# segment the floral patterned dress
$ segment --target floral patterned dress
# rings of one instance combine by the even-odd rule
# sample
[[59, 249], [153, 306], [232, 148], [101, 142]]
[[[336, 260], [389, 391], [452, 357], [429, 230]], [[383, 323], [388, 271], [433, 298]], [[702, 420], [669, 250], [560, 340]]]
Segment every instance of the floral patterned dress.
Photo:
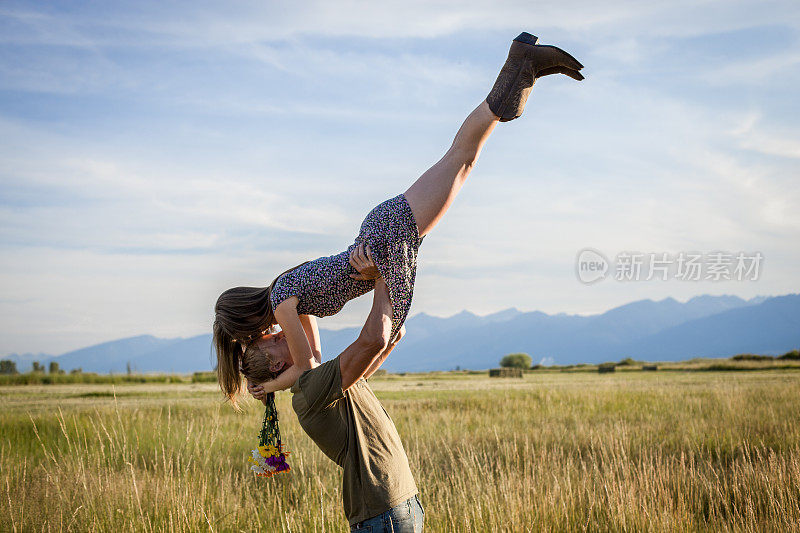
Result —
[[367, 215], [353, 244], [341, 253], [312, 260], [280, 276], [276, 281], [270, 293], [270, 301], [273, 308], [289, 297], [296, 296], [298, 300], [297, 313], [323, 317], [337, 314], [348, 301], [374, 289], [374, 280], [355, 280], [349, 276], [358, 272], [348, 263], [351, 250], [363, 243], [369, 245], [375, 263], [387, 285], [392, 305], [392, 338], [406, 319], [411, 306], [416, 270], [418, 249], [422, 242], [412, 212], [404, 195], [401, 194], [378, 205]]

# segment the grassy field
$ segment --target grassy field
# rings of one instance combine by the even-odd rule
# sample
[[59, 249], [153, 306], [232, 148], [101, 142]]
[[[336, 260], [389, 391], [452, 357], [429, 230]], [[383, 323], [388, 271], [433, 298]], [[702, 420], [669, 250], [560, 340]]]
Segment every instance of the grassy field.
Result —
[[[426, 511], [427, 531], [800, 531], [800, 372], [793, 370], [739, 372], [620, 372], [602, 375], [585, 372], [534, 372], [521, 379], [495, 379], [463, 373], [389, 376], [371, 382], [403, 438]], [[341, 507], [340, 472], [300, 430], [285, 392], [277, 396], [285, 442], [291, 451], [292, 474], [270, 480], [252, 477], [245, 458], [256, 442], [262, 406], [247, 400], [245, 414], [238, 414], [222, 403], [214, 383], [143, 384], [61, 384], [0, 387], [0, 470], [2, 477], [0, 531], [154, 530], [159, 531], [347, 531]]]

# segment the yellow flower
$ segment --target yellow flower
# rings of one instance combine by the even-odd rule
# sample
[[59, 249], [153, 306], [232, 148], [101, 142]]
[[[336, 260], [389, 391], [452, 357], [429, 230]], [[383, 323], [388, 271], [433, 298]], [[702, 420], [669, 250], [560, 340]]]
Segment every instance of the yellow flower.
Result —
[[270, 457], [279, 455], [281, 453], [276, 446], [269, 444], [271, 445], [264, 445], [259, 447], [258, 450], [263, 457]]

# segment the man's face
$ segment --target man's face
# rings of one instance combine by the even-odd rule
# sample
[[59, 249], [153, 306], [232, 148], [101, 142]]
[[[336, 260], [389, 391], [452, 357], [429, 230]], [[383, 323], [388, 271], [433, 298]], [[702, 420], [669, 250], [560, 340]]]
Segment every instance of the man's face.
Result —
[[271, 357], [270, 371], [278, 373], [293, 365], [293, 360], [291, 356], [285, 335], [282, 331], [277, 333], [265, 335], [258, 341], [258, 346], [263, 350], [269, 353]]

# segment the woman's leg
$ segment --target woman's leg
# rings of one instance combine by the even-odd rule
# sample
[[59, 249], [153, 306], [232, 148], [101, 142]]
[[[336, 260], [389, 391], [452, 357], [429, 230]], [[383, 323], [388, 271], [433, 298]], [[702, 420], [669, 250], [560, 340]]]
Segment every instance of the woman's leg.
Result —
[[483, 145], [502, 116], [503, 121], [513, 120], [521, 115], [535, 80], [540, 77], [555, 74], [564, 74], [579, 81], [584, 78], [578, 71], [584, 67], [573, 57], [559, 48], [548, 45], [537, 45], [538, 38], [524, 31], [512, 43], [508, 57], [486, 101], [482, 102], [467, 118], [456, 135], [452, 145], [443, 158], [421, 176], [404, 194], [416, 221], [420, 236], [426, 235], [438, 222], [451, 205], [477, 160]]
[[433, 229], [451, 205], [477, 160], [483, 145], [500, 119], [492, 113], [486, 101], [483, 101], [466, 119], [457, 133], [451, 147], [441, 159], [414, 182], [404, 194], [414, 216], [421, 237]]

